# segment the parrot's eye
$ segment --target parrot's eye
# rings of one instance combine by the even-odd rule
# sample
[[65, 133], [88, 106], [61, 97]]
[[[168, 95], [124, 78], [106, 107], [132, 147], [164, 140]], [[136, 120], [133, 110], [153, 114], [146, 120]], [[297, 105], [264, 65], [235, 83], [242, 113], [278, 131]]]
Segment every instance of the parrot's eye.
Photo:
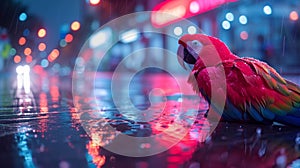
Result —
[[190, 53], [191, 52], [193, 51], [198, 57], [198, 55], [200, 52], [203, 46], [202, 43], [197, 40], [191, 40], [193, 41], [189, 41], [187, 42]]
[[198, 41], [196, 40], [193, 40], [192, 43], [193, 46], [198, 47], [202, 44]]

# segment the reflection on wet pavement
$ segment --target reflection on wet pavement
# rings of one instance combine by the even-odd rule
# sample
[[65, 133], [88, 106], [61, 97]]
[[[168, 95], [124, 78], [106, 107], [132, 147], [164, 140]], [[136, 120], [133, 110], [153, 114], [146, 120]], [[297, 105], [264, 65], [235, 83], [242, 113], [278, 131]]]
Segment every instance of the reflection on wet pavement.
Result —
[[[121, 105], [121, 109], [114, 104], [112, 100], [114, 94], [111, 90], [111, 73], [100, 73], [96, 75], [93, 95], [97, 98], [95, 103], [91, 97], [79, 97], [72, 94], [72, 80], [68, 77], [61, 78], [45, 74], [41, 76], [36, 75], [28, 76], [23, 73], [15, 76], [4, 75], [0, 77], [0, 161], [1, 167], [58, 167], [62, 168], [77, 167], [134, 167], [138, 168], [157, 167], [165, 167], [169, 168], [182, 167], [194, 168], [199, 167], [285, 167], [289, 165], [296, 168], [300, 163], [296, 160], [300, 155], [300, 128], [293, 128], [279, 125], [275, 126], [266, 125], [231, 123], [219, 123], [216, 129], [209, 135], [213, 123], [208, 122], [203, 116], [207, 106], [201, 98], [200, 103], [190, 94], [181, 94], [176, 86], [172, 86], [171, 78], [162, 73], [153, 75], [142, 74], [133, 79], [129, 87], [130, 101], [123, 98], [122, 87], [117, 94]], [[133, 157], [123, 156], [109, 151], [106, 145], [112, 145], [120, 135], [145, 138], [163, 133], [164, 137], [168, 136], [170, 132], [177, 136], [181, 136], [180, 141], [170, 135], [168, 139], [158, 138], [153, 141], [140, 143], [139, 147], [140, 151], [150, 151], [162, 149], [160, 153], [154, 155], [142, 157]], [[127, 104], [131, 103], [138, 109], [144, 111], [138, 114]], [[90, 106], [98, 106], [101, 111], [94, 111], [87, 107], [87, 103]], [[128, 150], [131, 144], [122, 144], [121, 149]], [[25, 83], [28, 77], [31, 79], [29, 91]], [[74, 107], [73, 99], [83, 107]], [[163, 150], [169, 143], [175, 143], [171, 147]], [[162, 90], [153, 90], [153, 88], [162, 88]], [[182, 77], [182, 83], [186, 78]], [[183, 130], [189, 130], [186, 134]], [[89, 86], [79, 86], [84, 88]], [[187, 102], [184, 106], [182, 102]]]

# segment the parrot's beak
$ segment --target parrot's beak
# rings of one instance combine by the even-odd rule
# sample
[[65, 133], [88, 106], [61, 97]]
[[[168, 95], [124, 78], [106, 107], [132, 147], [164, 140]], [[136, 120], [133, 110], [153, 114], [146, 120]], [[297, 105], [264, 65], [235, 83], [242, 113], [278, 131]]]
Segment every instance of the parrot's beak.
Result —
[[187, 69], [184, 62], [184, 46], [182, 45], [180, 45], [177, 51], [177, 58], [180, 65], [186, 70], [187, 70]]

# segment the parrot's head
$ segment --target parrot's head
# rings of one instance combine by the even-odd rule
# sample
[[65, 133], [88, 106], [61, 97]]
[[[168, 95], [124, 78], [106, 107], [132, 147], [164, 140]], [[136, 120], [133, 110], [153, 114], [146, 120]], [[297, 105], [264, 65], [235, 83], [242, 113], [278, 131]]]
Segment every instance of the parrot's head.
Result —
[[204, 34], [188, 34], [181, 37], [178, 42], [179, 43], [179, 47], [177, 52], [178, 60], [181, 66], [186, 69], [184, 62], [190, 65], [199, 64], [198, 66], [213, 66], [225, 60], [234, 58], [235, 57], [224, 43], [218, 39]]

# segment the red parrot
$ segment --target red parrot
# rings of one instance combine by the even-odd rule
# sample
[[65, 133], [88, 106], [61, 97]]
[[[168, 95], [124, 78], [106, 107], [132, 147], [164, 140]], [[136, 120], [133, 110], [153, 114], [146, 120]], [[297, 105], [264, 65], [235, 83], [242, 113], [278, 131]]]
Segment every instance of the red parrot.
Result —
[[[221, 119], [226, 121], [257, 122], [270, 124], [275, 121], [284, 124], [296, 126], [300, 126], [300, 87], [282, 77], [271, 67], [267, 64], [253, 58], [241, 58], [232, 53], [226, 45], [220, 39], [203, 34], [188, 34], [183, 36], [179, 39], [178, 58], [179, 62], [185, 69], [184, 62], [189, 64], [192, 68], [188, 82], [191, 84], [196, 92], [200, 92], [210, 105], [210, 108], [218, 105], [218, 103], [211, 102], [212, 85], [223, 79], [226, 83], [225, 103]], [[224, 78], [219, 75], [220, 71], [224, 73]], [[217, 92], [222, 94], [220, 91]]]

